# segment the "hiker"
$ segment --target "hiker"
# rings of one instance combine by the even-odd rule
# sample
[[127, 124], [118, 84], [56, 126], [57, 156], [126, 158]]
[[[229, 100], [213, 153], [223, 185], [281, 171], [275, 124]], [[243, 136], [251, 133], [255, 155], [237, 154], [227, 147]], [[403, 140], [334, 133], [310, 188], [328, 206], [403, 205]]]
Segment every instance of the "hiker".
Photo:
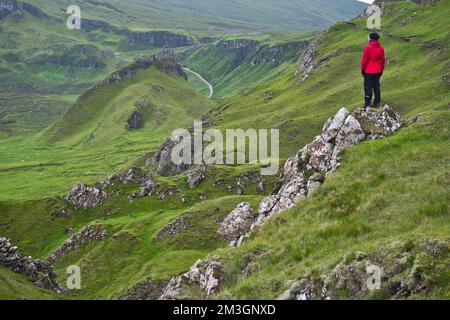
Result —
[[[380, 36], [378, 33], [371, 33], [369, 37], [369, 44], [365, 47], [361, 67], [361, 71], [364, 78], [365, 104], [365, 108], [373, 107], [377, 108], [381, 107], [381, 101], [380, 78], [382, 77], [385, 65], [385, 56], [384, 49], [379, 42]], [[373, 92], [375, 97], [373, 106], [372, 104], [372, 100]]]

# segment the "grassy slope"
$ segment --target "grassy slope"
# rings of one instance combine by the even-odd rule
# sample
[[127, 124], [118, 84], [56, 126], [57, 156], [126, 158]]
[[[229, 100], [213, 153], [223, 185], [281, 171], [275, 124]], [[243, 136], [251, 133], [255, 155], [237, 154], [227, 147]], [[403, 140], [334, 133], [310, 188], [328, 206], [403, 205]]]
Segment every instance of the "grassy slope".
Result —
[[[359, 69], [362, 51], [367, 41], [367, 33], [364, 19], [352, 20], [355, 26], [344, 22], [337, 24], [330, 28], [319, 50], [321, 59], [334, 56], [321, 65], [319, 72], [314, 73], [305, 83], [297, 84], [300, 76], [292, 69], [269, 84], [263, 84], [251, 89], [244, 93], [226, 100], [209, 114], [219, 128], [280, 128], [282, 155], [286, 157], [294, 153], [302, 146], [309, 142], [320, 131], [325, 120], [343, 106], [354, 108], [361, 106], [364, 97], [362, 80]], [[383, 101], [390, 104], [408, 118], [415, 117], [418, 113], [444, 107], [449, 103], [448, 85], [442, 78], [448, 71], [448, 38], [445, 25], [441, 23], [449, 11], [448, 1], [443, 1], [438, 7], [418, 6], [412, 3], [399, 3], [392, 10], [388, 8], [383, 21], [383, 34], [392, 34], [392, 38], [383, 37], [382, 41], [386, 48], [388, 64], [382, 80], [383, 92]], [[437, 50], [426, 49], [422, 45], [431, 40], [437, 42], [441, 49]], [[396, 37], [412, 36], [412, 40], [408, 42], [399, 41]], [[422, 21], [427, 21], [426, 26], [422, 25]], [[400, 13], [403, 8], [406, 12]]]
[[[210, 102], [191, 88], [182, 77], [167, 74], [152, 67], [137, 73], [131, 80], [124, 81], [121, 85], [111, 85], [103, 88], [80, 103], [76, 104], [57, 122], [42, 133], [32, 136], [10, 138], [3, 141], [0, 145], [1, 154], [0, 165], [2, 180], [0, 200], [23, 199], [37, 199], [47, 196], [59, 195], [65, 192], [77, 181], [92, 182], [105, 177], [133, 162], [139, 156], [151, 150], [155, 150], [164, 139], [170, 136], [174, 129], [190, 127], [193, 119], [199, 118], [210, 106]], [[131, 132], [126, 129], [126, 121], [136, 108], [135, 102], [144, 99], [149, 105], [143, 112], [146, 122], [143, 129]]]
[[[422, 8], [410, 3], [398, 3], [385, 19], [385, 32], [397, 35], [418, 35], [410, 43], [384, 40], [391, 61], [383, 82], [386, 99], [407, 118], [422, 114], [418, 121], [389, 139], [363, 144], [346, 153], [343, 167], [312, 197], [292, 210], [272, 220], [238, 250], [227, 249], [214, 252], [224, 257], [230, 274], [222, 297], [253, 298], [274, 298], [283, 291], [286, 282], [305, 275], [310, 271], [319, 272], [327, 270], [345, 254], [358, 250], [373, 250], [380, 245], [393, 241], [429, 237], [448, 238], [448, 191], [449, 184], [448, 161], [450, 156], [448, 152], [448, 86], [440, 79], [447, 71], [448, 51], [430, 51], [420, 48], [425, 40], [436, 39], [446, 49], [449, 40], [444, 27], [440, 23], [448, 14], [448, 1], [435, 8]], [[29, 201], [5, 201], [0, 203], [2, 234], [12, 238], [26, 254], [44, 257], [65, 240], [64, 228], [69, 225], [79, 228], [92, 221], [102, 221], [110, 231], [107, 240], [70, 255], [56, 265], [61, 278], [67, 265], [78, 262], [87, 273], [83, 291], [79, 293], [79, 298], [109, 298], [135, 283], [149, 277], [165, 279], [188, 268], [196, 259], [225, 244], [215, 235], [216, 223], [240, 201], [249, 200], [255, 205], [260, 196], [222, 198], [227, 194], [210, 183], [221, 173], [213, 173], [200, 190], [188, 191], [183, 180], [158, 178], [165, 184], [178, 186], [180, 194], [190, 192], [190, 204], [184, 205], [171, 199], [160, 202], [148, 197], [126, 206], [127, 201], [119, 195], [104, 206], [75, 215], [69, 220], [51, 219], [50, 212], [61, 203], [57, 198]], [[338, 23], [326, 36], [326, 40], [320, 49], [325, 56], [338, 50], [340, 54], [303, 84], [297, 85], [293, 70], [277, 81], [230, 100], [230, 107], [219, 106], [221, 115], [209, 114], [219, 123], [219, 127], [263, 127], [280, 126], [283, 138], [283, 156], [289, 156], [319, 132], [323, 121], [342, 105], [357, 106], [361, 98], [358, 63], [366, 31]], [[58, 189], [62, 192], [62, 176], [85, 177], [79, 174], [93, 164], [91, 180], [114, 171], [102, 164], [107, 159], [122, 162], [125, 154], [121, 149], [118, 154], [108, 153], [104, 155], [79, 151], [73, 153], [68, 163], [79, 162], [70, 172], [62, 163], [42, 172], [53, 176], [58, 169], [61, 178]], [[190, 227], [181, 239], [172, 243], [155, 243], [151, 240], [155, 231], [173, 218], [188, 211], [208, 214], [196, 220], [197, 228]], [[38, 188], [42, 188], [39, 173], [46, 168], [29, 166], [31, 177], [27, 182], [28, 188], [5, 190], [6, 198], [39, 198]], [[268, 253], [255, 261], [258, 272], [245, 279], [237, 278], [238, 271], [251, 253], [263, 248]], [[448, 280], [444, 275], [436, 276], [437, 286], [432, 288], [432, 297], [445, 297]], [[6, 165], [0, 175], [9, 177], [9, 186], [25, 178]], [[47, 146], [47, 161], [66, 158], [65, 150]], [[9, 153], [9, 165], [20, 162], [21, 158], [39, 149], [27, 147], [20, 156]], [[209, 191], [210, 201], [197, 205], [196, 192]], [[398, 23], [412, 16], [413, 10], [417, 12], [416, 19], [400, 28]], [[113, 209], [110, 218], [99, 220], [109, 206]], [[238, 175], [235, 168], [221, 174], [227, 177]], [[15, 297], [26, 295], [35, 288], [24, 288]], [[16, 144], [11, 139], [2, 150], [12, 149]], [[182, 252], [175, 249], [181, 244], [187, 245]], [[112, 240], [112, 234], [120, 233], [119, 240]], [[214, 240], [198, 237], [211, 235]], [[429, 23], [424, 28], [422, 18]], [[201, 232], [207, 228], [211, 233]], [[241, 116], [251, 114], [252, 118]]]
[[[389, 61], [383, 80], [384, 100], [401, 112], [407, 120], [420, 114], [419, 120], [392, 137], [381, 141], [365, 143], [346, 152], [342, 168], [334, 175], [310, 198], [293, 209], [274, 218], [238, 250], [225, 249], [214, 254], [222, 257], [230, 275], [220, 297], [245, 299], [276, 298], [286, 289], [287, 282], [308, 276], [317, 277], [328, 272], [346, 256], [358, 251], [376, 252], [396, 241], [416, 244], [427, 238], [449, 239], [450, 201], [449, 193], [450, 181], [449, 169], [450, 149], [448, 125], [450, 118], [449, 107], [450, 97], [448, 84], [441, 79], [448, 72], [450, 39], [443, 23], [450, 12], [450, 1], [442, 1], [438, 7], [417, 6], [411, 3], [398, 3], [386, 9], [383, 32], [398, 37], [413, 37], [410, 42], [383, 38]], [[319, 49], [323, 58], [337, 51], [339, 55], [331, 60], [302, 85], [295, 84], [296, 77], [289, 75], [267, 87], [262, 87], [247, 95], [231, 100], [232, 107], [220, 115], [221, 127], [241, 125], [242, 127], [277, 126], [284, 128], [284, 155], [291, 154], [316, 134], [324, 120], [342, 106], [358, 106], [362, 100], [361, 83], [358, 67], [361, 51], [367, 32], [361, 28], [365, 21], [356, 19], [358, 29], [344, 23], [337, 24], [327, 34]], [[431, 282], [428, 298], [449, 298], [449, 274], [445, 270], [445, 261], [441, 261], [438, 268], [425, 271]], [[246, 262], [254, 254], [253, 269], [259, 271], [246, 278], [239, 275]], [[432, 39], [440, 49], [424, 49], [423, 44]], [[251, 118], [241, 116], [256, 108], [262, 113]], [[263, 92], [274, 92], [275, 98], [268, 102], [264, 101]]]
[[[259, 45], [249, 50], [237, 49], [224, 49], [219, 47], [218, 43], [214, 43], [196, 47], [184, 51], [181, 56], [182, 63], [186, 66], [199, 73], [213, 85], [215, 91], [214, 98], [221, 98], [235, 96], [240, 92], [248, 89], [262, 83], [266, 83], [285, 73], [294, 66], [302, 52], [302, 49], [294, 49], [288, 46], [310, 39], [313, 33], [281, 33], [274, 32], [270, 33], [243, 34], [224, 37], [221, 41], [236, 40], [251, 40], [260, 41]], [[260, 64], [253, 64], [253, 60], [261, 57], [265, 57], [267, 62]], [[274, 58], [282, 60], [282, 63], [275, 63], [271, 61]]]

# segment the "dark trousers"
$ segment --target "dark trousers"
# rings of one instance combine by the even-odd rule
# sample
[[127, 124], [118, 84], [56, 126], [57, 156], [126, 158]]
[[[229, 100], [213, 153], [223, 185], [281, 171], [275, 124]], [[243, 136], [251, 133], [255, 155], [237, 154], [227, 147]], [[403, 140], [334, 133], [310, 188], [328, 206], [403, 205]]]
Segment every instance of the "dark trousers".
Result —
[[381, 74], [366, 74], [364, 79], [365, 101], [365, 106], [371, 106], [373, 93], [375, 97], [374, 104], [378, 106], [381, 102], [381, 97], [380, 82]]

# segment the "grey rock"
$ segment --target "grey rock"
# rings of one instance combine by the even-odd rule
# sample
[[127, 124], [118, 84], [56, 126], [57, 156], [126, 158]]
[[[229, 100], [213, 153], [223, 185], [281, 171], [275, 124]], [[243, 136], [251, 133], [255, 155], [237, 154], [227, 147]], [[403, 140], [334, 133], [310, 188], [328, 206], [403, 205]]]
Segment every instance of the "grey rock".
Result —
[[127, 120], [128, 128], [129, 131], [132, 131], [140, 129], [144, 126], [144, 121], [143, 117], [141, 113], [137, 111], [134, 111], [129, 119]]
[[225, 272], [219, 261], [213, 259], [206, 261], [198, 260], [190, 269], [190, 270], [183, 274], [172, 278], [164, 289], [162, 294], [159, 299], [162, 300], [181, 300], [192, 299], [191, 291], [195, 290], [193, 287], [200, 289], [203, 294], [203, 299], [208, 299], [214, 296], [219, 292], [221, 283], [225, 276]]
[[238, 204], [236, 208], [228, 215], [220, 225], [218, 232], [223, 237], [228, 241], [232, 242], [237, 245], [242, 236], [246, 235], [249, 231], [254, 219], [253, 211], [250, 203], [246, 202]]
[[194, 169], [189, 170], [187, 174], [188, 184], [189, 188], [191, 189], [195, 189], [203, 182], [206, 177], [206, 170], [205, 166], [201, 166]]
[[102, 190], [96, 187], [89, 187], [81, 183], [77, 183], [71, 191], [66, 195], [64, 199], [75, 207], [78, 208], [82, 208], [87, 209], [96, 207], [102, 204], [107, 198], [107, 194]]
[[64, 293], [65, 289], [57, 283], [57, 277], [55, 272], [54, 272], [52, 264], [46, 261], [38, 260], [31, 257], [20, 254], [17, 247], [12, 245], [10, 240], [6, 238], [0, 238], [0, 266], [7, 268], [16, 273], [25, 275], [33, 284], [39, 287], [59, 293]]

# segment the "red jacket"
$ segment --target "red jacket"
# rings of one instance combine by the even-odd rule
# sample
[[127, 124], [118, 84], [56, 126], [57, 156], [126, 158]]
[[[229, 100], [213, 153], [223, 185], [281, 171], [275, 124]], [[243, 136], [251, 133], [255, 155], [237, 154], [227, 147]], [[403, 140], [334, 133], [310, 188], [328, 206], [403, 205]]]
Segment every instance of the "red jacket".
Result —
[[378, 40], [374, 40], [369, 42], [369, 44], [365, 47], [361, 67], [361, 71], [369, 74], [373, 74], [380, 73], [384, 71], [385, 63], [385, 53], [383, 48]]

